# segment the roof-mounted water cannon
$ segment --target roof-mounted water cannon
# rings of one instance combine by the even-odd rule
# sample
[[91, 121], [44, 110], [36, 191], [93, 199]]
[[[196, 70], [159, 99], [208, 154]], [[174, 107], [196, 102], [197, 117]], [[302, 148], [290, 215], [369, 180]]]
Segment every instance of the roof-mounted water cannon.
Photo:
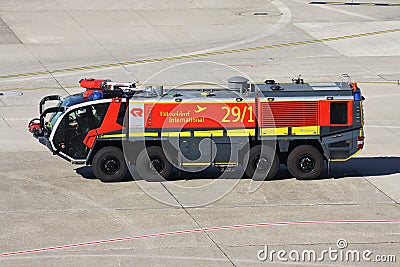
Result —
[[119, 89], [124, 90], [136, 88], [136, 82], [112, 82], [111, 80], [107, 79], [102, 79], [84, 78], [86, 79], [81, 79], [79, 82], [81, 87], [88, 89], [109, 90], [117, 90]]
[[79, 81], [81, 87], [86, 88], [86, 90], [83, 95], [86, 100], [95, 100], [104, 98], [115, 97], [119, 97], [131, 95], [135, 94], [138, 91], [144, 90], [136, 87], [136, 82], [113, 82], [108, 79], [98, 79], [86, 78]]
[[111, 80], [107, 79], [102, 79], [84, 78], [86, 79], [81, 79], [79, 82], [80, 86], [87, 89], [104, 89], [105, 83], [107, 82], [111, 82]]

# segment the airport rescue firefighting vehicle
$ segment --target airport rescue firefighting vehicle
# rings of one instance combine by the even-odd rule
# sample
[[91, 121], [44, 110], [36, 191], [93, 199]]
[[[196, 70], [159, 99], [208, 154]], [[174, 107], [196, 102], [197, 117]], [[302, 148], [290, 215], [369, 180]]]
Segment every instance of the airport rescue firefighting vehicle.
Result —
[[[362, 103], [364, 99], [356, 83], [351, 83], [349, 75], [342, 75], [340, 82], [320, 84], [305, 84], [301, 78], [294, 78], [293, 83], [279, 84], [272, 80], [267, 80], [261, 84], [251, 84], [248, 79], [236, 76], [228, 79], [228, 87], [222, 88], [173, 88], [167, 91], [161, 86], [137, 87], [135, 83], [119, 83], [108, 80], [82, 79], [79, 84], [87, 91], [63, 98], [57, 95], [46, 96], [40, 102], [40, 118], [29, 122], [29, 129], [41, 144], [45, 145], [55, 154], [71, 162], [91, 165], [94, 175], [103, 181], [119, 181], [126, 177], [130, 166], [135, 166], [138, 175], [145, 179], [169, 178], [173, 168], [185, 170], [198, 170], [211, 166], [224, 170], [242, 166], [245, 174], [254, 179], [270, 179], [276, 175], [281, 164], [285, 164], [292, 175], [299, 179], [315, 179], [321, 175], [325, 161], [345, 161], [361, 150], [364, 144]], [[47, 101], [59, 101], [56, 106], [42, 109]]]

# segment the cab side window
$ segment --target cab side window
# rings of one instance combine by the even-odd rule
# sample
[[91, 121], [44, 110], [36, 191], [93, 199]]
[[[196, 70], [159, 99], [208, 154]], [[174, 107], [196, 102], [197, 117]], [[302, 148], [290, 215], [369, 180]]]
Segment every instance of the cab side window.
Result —
[[78, 159], [84, 159], [88, 152], [88, 148], [83, 144], [83, 140], [87, 133], [91, 128], [91, 124], [92, 118], [86, 107], [82, 107], [72, 111], [68, 114], [67, 135], [67, 141], [66, 146], [67, 150], [67, 154], [73, 158]]
[[117, 123], [122, 126], [124, 126], [124, 121], [126, 113], [126, 107], [125, 103], [121, 103], [120, 109], [118, 115], [117, 119]]
[[101, 125], [107, 112], [108, 108], [110, 103], [103, 103], [101, 104], [93, 105], [87, 108], [91, 109], [90, 110], [93, 116], [92, 127], [92, 129], [99, 128]]
[[79, 133], [83, 132], [87, 132], [90, 128], [90, 115], [87, 111], [86, 107], [82, 107], [82, 108], [77, 109], [70, 113], [69, 112], [68, 119], [68, 126], [75, 129], [79, 131]]

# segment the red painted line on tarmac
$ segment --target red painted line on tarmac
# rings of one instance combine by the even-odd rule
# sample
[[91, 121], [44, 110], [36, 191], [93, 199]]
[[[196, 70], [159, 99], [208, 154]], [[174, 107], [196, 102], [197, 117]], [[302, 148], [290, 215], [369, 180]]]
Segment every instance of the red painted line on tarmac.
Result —
[[285, 222], [263, 223], [255, 223], [249, 224], [233, 225], [213, 227], [175, 231], [133, 236], [102, 240], [71, 244], [25, 250], [3, 253], [0, 254], [0, 257], [4, 257], [16, 255], [21, 255], [31, 253], [35, 253], [49, 251], [66, 249], [78, 247], [82, 247], [91, 245], [95, 245], [125, 241], [129, 241], [139, 239], [144, 239], [156, 237], [160, 237], [192, 233], [200, 233], [210, 231], [216, 231], [230, 229], [236, 229], [258, 227], [274, 226], [291, 225], [306, 225], [329, 224], [352, 224], [356, 223], [359, 224], [363, 223], [370, 224], [400, 224], [400, 220], [326, 220], [324, 221], [301, 221]]

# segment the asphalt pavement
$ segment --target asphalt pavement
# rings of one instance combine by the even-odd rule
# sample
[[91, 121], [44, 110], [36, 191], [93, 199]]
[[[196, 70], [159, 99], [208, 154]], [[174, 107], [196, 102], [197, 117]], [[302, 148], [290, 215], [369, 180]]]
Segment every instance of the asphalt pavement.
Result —
[[[84, 1], [0, 0], [0, 266], [148, 266], [237, 266], [324, 265], [396, 266], [400, 260], [400, 70], [400, 9], [396, 1], [380, 0], [375, 3], [394, 5], [367, 5], [370, 1], [357, 1], [363, 5], [332, 3], [313, 4], [304, 0], [200, 1], [152, 1], [112, 0]], [[90, 167], [71, 164], [53, 155], [27, 132], [27, 122], [38, 115], [38, 103], [43, 96], [51, 94], [66, 95], [79, 92], [78, 81], [84, 77], [108, 78], [114, 81], [138, 81], [142, 84], [163, 84], [167, 87], [193, 81], [204, 81], [222, 84], [231, 76], [248, 76], [253, 82], [271, 79], [286, 83], [299, 74], [307, 82], [337, 82], [341, 73], [348, 73], [358, 83], [365, 98], [365, 149], [354, 158], [344, 163], [333, 163], [319, 180], [301, 181], [292, 178], [283, 165], [277, 178], [271, 181], [253, 182], [248, 179], [217, 179], [213, 176], [200, 178], [190, 175], [166, 182], [127, 181], [118, 183], [104, 183], [93, 177]], [[315, 261], [301, 258], [305, 250], [318, 252]], [[361, 261], [346, 261], [346, 255], [360, 252]]]

